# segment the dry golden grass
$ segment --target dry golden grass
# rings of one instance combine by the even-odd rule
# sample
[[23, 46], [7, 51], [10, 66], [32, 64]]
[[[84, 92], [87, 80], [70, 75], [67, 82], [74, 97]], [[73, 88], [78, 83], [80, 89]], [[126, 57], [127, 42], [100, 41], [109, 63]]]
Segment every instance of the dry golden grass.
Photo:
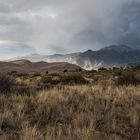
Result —
[[65, 140], [140, 140], [140, 86], [119, 86], [93, 85], [95, 86], [87, 85], [84, 86], [58, 86], [54, 88], [47, 91], [41, 91], [37, 94], [24, 95], [20, 95], [12, 94], [8, 95], [0, 94], [0, 140]]

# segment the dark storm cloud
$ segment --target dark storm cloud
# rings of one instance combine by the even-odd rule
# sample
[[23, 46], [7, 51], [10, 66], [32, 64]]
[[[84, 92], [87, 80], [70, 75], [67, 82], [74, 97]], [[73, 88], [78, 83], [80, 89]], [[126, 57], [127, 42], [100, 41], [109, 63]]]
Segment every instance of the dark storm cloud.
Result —
[[127, 4], [123, 6], [122, 11], [123, 14], [120, 17], [120, 25], [119, 25], [121, 29], [122, 35], [121, 33], [119, 37], [118, 38], [118, 42], [119, 42], [130, 45], [130, 46], [140, 48], [140, 1], [134, 1], [132, 2]]
[[[88, 49], [98, 49], [107, 45], [114, 44], [125, 44], [130, 46], [140, 48], [140, 0], [81, 0], [75, 0], [69, 1], [63, 0], [57, 1], [59, 0], [0, 0], [0, 40], [5, 42], [5, 44], [9, 44], [9, 41], [16, 42], [23, 42], [28, 46], [34, 46], [28, 48], [28, 52], [32, 53], [33, 48], [39, 52], [44, 54], [66, 52], [82, 51]], [[15, 50], [18, 54], [22, 54], [22, 48], [26, 48], [22, 43], [17, 45], [15, 42]], [[5, 51], [13, 53], [12, 49], [6, 48]], [[14, 48], [14, 43], [12, 43], [11, 48]], [[0, 45], [1, 53], [2, 49]]]
[[[75, 42], [81, 46], [83, 46], [83, 47], [88, 45], [89, 48], [96, 48], [98, 49], [107, 45], [114, 44], [124, 44], [134, 47], [140, 48], [140, 1], [127, 1], [121, 4], [122, 5], [115, 6], [115, 9], [110, 12], [106, 9], [108, 11], [103, 17], [99, 15], [96, 19], [94, 18], [89, 19], [90, 23], [86, 28], [83, 27], [79, 32], [74, 35], [72, 43]], [[111, 11], [111, 6], [110, 9]]]

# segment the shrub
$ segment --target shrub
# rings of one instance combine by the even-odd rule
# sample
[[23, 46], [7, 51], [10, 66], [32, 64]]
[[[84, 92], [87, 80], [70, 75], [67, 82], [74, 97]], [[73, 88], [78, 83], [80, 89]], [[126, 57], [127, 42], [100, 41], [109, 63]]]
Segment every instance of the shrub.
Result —
[[86, 80], [79, 74], [65, 74], [67, 75], [62, 75], [60, 81], [64, 84], [84, 84], [88, 83], [87, 80]]
[[113, 70], [119, 70], [121, 68], [117, 67], [113, 67]]
[[117, 76], [121, 76], [122, 74], [122, 70], [119, 70], [115, 72], [116, 77]]
[[10, 75], [16, 75], [17, 73], [17, 71], [12, 71], [7, 73]]
[[50, 84], [55, 85], [59, 83], [60, 82], [58, 78], [53, 78], [53, 76], [44, 76], [43, 78], [42, 76], [40, 83], [43, 84]]
[[41, 76], [41, 73], [37, 72], [36, 71], [33, 75], [33, 77], [36, 77]]
[[102, 67], [97, 70], [101, 71], [106, 71], [107, 69], [103, 67]]
[[25, 73], [18, 73], [17, 76], [20, 77], [27, 77], [28, 76], [29, 78], [29, 74]]
[[47, 71], [46, 71], [45, 75], [46, 73], [46, 75], [50, 73]]
[[67, 70], [66, 68], [63, 72], [65, 73], [69, 71]]
[[5, 75], [0, 75], [0, 91], [1, 93], [5, 93], [10, 92], [12, 87], [15, 85], [15, 81], [14, 81], [9, 77]]
[[140, 78], [139, 77], [135, 77], [137, 76], [132, 72], [125, 72], [123, 73], [122, 74], [122, 75], [118, 77], [117, 82], [118, 85], [135, 85], [135, 86], [139, 84], [140, 84]]

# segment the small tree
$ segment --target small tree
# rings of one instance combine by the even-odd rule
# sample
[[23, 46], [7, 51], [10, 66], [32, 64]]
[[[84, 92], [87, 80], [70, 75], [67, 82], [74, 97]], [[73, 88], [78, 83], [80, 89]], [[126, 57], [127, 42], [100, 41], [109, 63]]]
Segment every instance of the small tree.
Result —
[[66, 68], [63, 72], [65, 73], [69, 71], [67, 70]]

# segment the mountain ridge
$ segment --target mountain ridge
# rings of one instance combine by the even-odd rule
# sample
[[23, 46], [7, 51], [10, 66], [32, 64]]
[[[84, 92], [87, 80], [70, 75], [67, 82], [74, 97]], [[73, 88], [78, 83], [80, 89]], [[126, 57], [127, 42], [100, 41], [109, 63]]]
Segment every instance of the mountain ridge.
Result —
[[[34, 62], [38, 61], [53, 62], [67, 62], [73, 64], [75, 64], [85, 69], [94, 69], [102, 67], [111, 67], [115, 66], [119, 67], [121, 66], [125, 66], [130, 63], [133, 63], [140, 62], [140, 50], [138, 49], [134, 49], [125, 45], [111, 45], [109, 46], [108, 46], [96, 51], [94, 51], [90, 49], [84, 52], [71, 53], [67, 54], [63, 54], [45, 55], [38, 55], [38, 57], [33, 57], [32, 55], [28, 56], [22, 57], [22, 59], [26, 59]], [[16, 58], [15, 59], [16, 61]]]

